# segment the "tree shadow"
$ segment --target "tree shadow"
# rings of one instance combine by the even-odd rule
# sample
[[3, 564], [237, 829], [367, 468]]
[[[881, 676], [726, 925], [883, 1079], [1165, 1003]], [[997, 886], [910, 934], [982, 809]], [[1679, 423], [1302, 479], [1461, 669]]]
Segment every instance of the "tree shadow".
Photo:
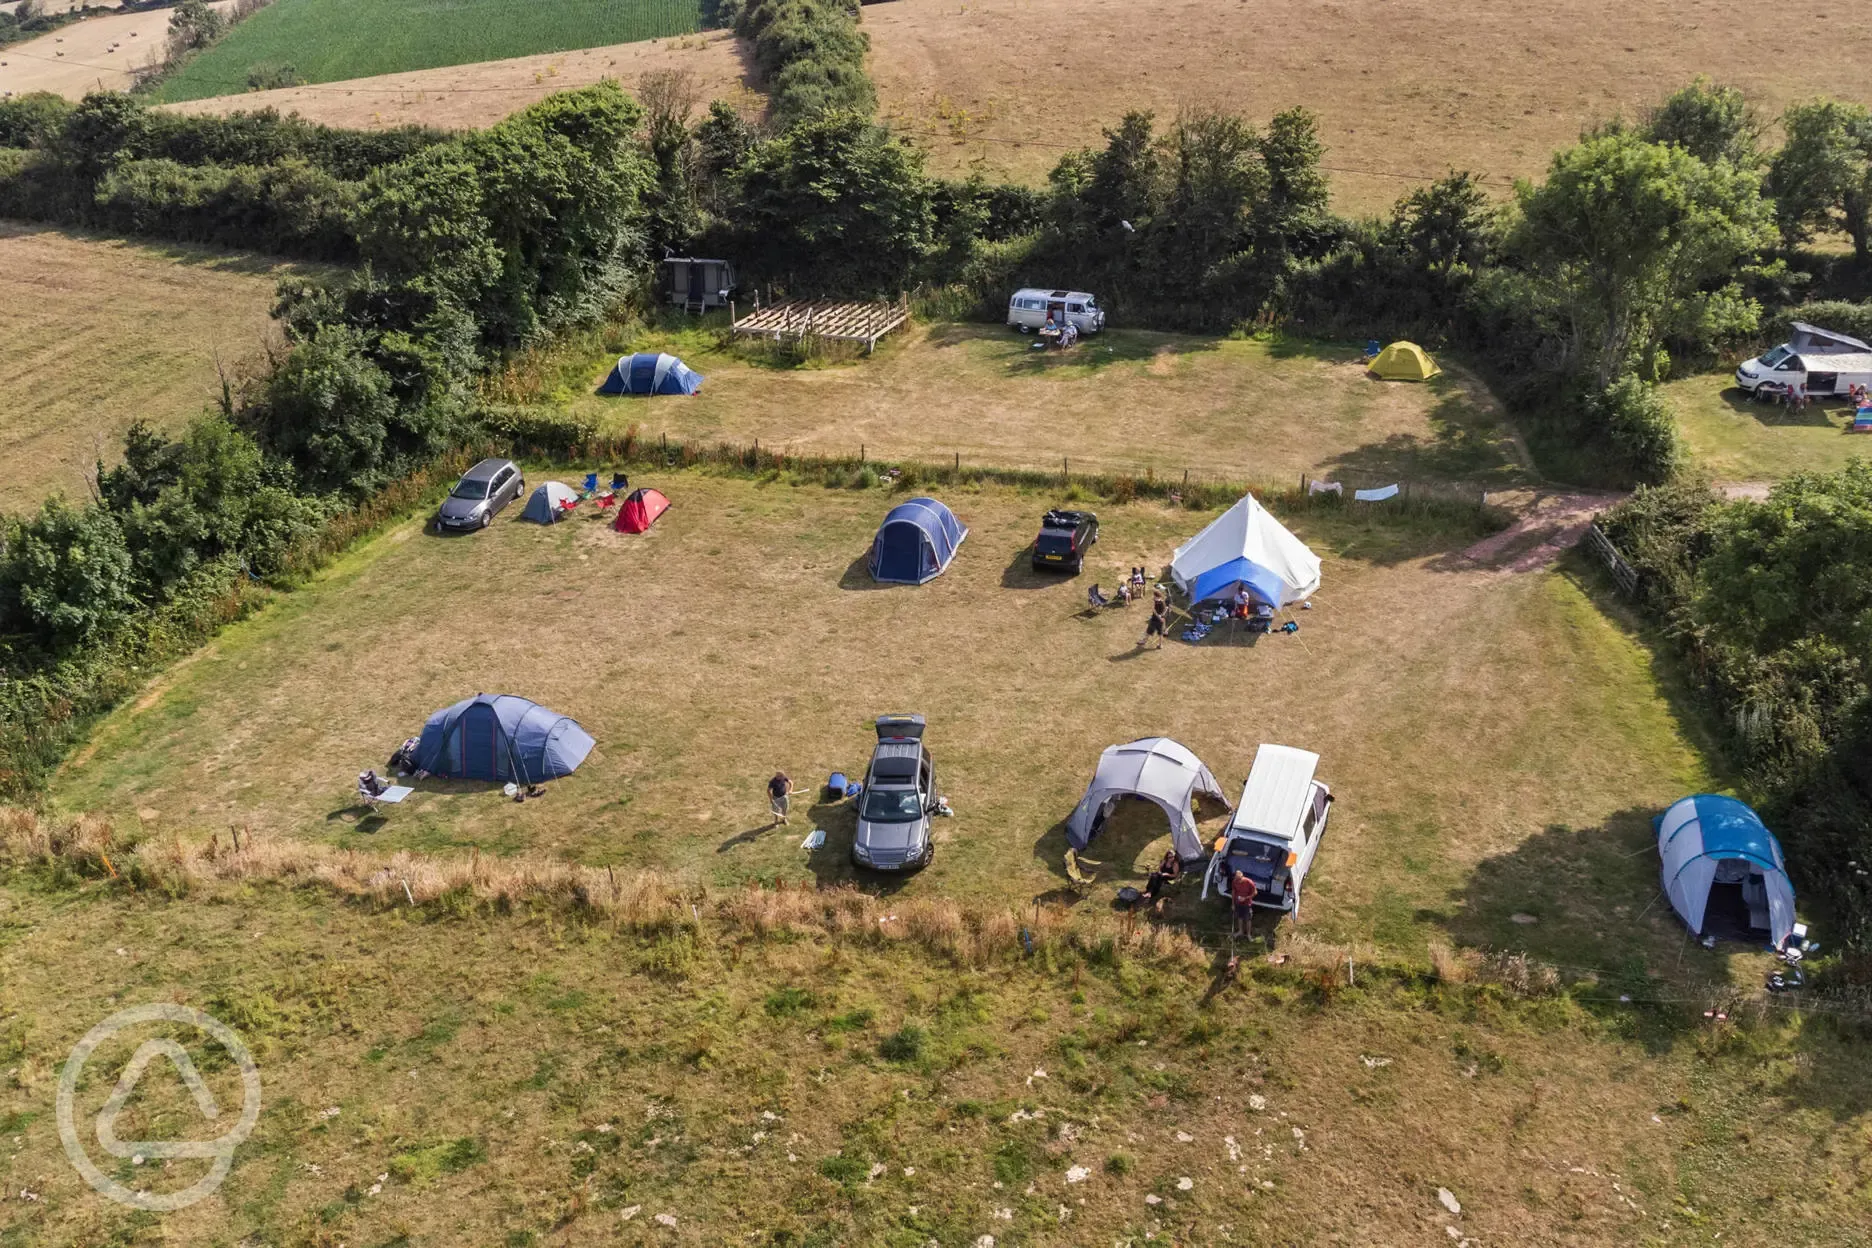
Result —
[[[1735, 415], [1751, 417], [1761, 425], [1772, 428], [1826, 427], [1835, 424], [1821, 401], [1813, 401], [1803, 410], [1796, 410], [1780, 402], [1760, 401], [1738, 387], [1728, 387], [1719, 396], [1726, 407]], [[1849, 423], [1851, 413], [1848, 409], [1841, 409]]]
[[1080, 338], [1074, 346], [1063, 350], [1043, 345], [1035, 335], [1021, 333], [1004, 325], [951, 322], [932, 326], [925, 340], [935, 349], [974, 348], [973, 354], [985, 363], [1000, 366], [1011, 376], [1042, 376], [1057, 372], [1094, 372], [1115, 364], [1142, 363], [1218, 351], [1221, 339], [1141, 330], [1109, 330]]
[[1504, 487], [1528, 482], [1528, 471], [1521, 465], [1505, 418], [1479, 404], [1461, 383], [1438, 377], [1425, 384], [1438, 393], [1426, 418], [1431, 430], [1428, 437], [1400, 432], [1348, 451], [1326, 462], [1318, 471], [1323, 478], [1343, 481], [1348, 489], [1371, 488], [1401, 482], [1457, 482]]

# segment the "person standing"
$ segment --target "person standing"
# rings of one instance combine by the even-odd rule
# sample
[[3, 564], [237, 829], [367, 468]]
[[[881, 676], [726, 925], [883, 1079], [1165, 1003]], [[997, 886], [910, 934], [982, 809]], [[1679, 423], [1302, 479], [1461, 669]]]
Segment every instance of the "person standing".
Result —
[[783, 771], [778, 771], [769, 781], [767, 787], [773, 819], [773, 826], [780, 826], [789, 823], [790, 800], [793, 789], [793, 784], [789, 776]]
[[1143, 649], [1152, 638], [1156, 638], [1155, 648], [1161, 648], [1168, 621], [1168, 600], [1160, 593], [1153, 597], [1151, 617], [1147, 623], [1145, 632], [1138, 642], [1138, 648]]
[[1237, 870], [1233, 876], [1230, 889], [1233, 906], [1234, 936], [1245, 939], [1252, 936], [1252, 906], [1259, 890], [1254, 881], [1245, 871]]

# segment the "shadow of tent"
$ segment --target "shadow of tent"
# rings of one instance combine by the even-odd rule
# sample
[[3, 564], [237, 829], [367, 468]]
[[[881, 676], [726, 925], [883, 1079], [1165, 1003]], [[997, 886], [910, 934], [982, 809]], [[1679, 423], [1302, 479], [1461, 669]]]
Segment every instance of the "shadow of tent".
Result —
[[[1145, 799], [1121, 799], [1082, 857], [1101, 865], [1085, 870], [1095, 881], [1095, 889], [1127, 883], [1140, 884], [1169, 844], [1170, 825], [1161, 808]], [[1034, 853], [1058, 879], [1065, 880], [1066, 820], [1059, 821], [1035, 842]]]
[[837, 586], [843, 590], [886, 590], [917, 587], [875, 581], [870, 574], [869, 565], [870, 552], [869, 548], [854, 559], [841, 576]]

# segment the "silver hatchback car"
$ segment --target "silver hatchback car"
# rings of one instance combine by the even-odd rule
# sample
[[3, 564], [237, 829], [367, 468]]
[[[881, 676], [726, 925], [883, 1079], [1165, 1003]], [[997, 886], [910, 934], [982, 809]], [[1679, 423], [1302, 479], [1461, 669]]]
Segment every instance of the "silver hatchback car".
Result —
[[919, 869], [931, 861], [934, 849], [930, 826], [938, 804], [933, 759], [922, 743], [926, 719], [920, 715], [886, 715], [875, 720], [878, 743], [860, 795], [857, 828], [851, 855], [854, 865], [875, 870], [898, 871]]
[[488, 527], [497, 512], [522, 495], [525, 489], [524, 479], [518, 466], [510, 460], [491, 458], [480, 461], [463, 474], [439, 510], [437, 520], [441, 529], [468, 530]]

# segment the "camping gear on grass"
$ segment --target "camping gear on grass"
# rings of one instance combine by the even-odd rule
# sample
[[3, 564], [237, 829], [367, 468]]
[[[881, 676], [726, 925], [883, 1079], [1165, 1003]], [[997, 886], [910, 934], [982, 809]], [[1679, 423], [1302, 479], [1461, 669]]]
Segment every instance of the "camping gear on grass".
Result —
[[640, 488], [632, 493], [621, 506], [614, 527], [617, 532], [637, 534], [647, 531], [670, 506], [668, 498], [655, 488]]
[[1662, 886], [1668, 899], [1693, 933], [1704, 934], [1713, 926], [1722, 930], [1708, 933], [1746, 939], [1751, 932], [1766, 931], [1768, 942], [1778, 948], [1788, 940], [1794, 928], [1794, 895], [1780, 844], [1752, 809], [1735, 798], [1705, 793], [1682, 798], [1653, 820], [1661, 861]]
[[1355, 501], [1368, 502], [1386, 501], [1397, 496], [1400, 491], [1399, 485], [1393, 484], [1388, 486], [1370, 489], [1355, 490], [1354, 495]]
[[1370, 364], [1369, 371], [1382, 380], [1426, 381], [1441, 371], [1429, 354], [1416, 344], [1408, 341], [1397, 341], [1384, 348]]
[[521, 515], [522, 520], [543, 524], [554, 524], [563, 514], [578, 502], [578, 495], [569, 486], [557, 481], [547, 481], [534, 489]]
[[1267, 512], [1252, 495], [1247, 495], [1174, 553], [1171, 568], [1174, 583], [1187, 594], [1192, 605], [1233, 596], [1239, 587], [1246, 587], [1254, 599], [1276, 608], [1309, 598], [1319, 590], [1321, 566], [1318, 556]]
[[704, 379], [676, 357], [665, 353], [640, 353], [621, 357], [597, 392], [604, 395], [693, 395], [699, 392]]
[[923, 584], [946, 570], [969, 531], [946, 505], [929, 497], [917, 497], [892, 508], [875, 535], [867, 565], [873, 580], [886, 583]]
[[1067, 822], [1067, 841], [1072, 850], [1083, 851], [1097, 835], [1120, 798], [1133, 797], [1150, 801], [1162, 808], [1170, 822], [1173, 847], [1181, 860], [1192, 861], [1202, 856], [1204, 850], [1191, 804], [1198, 795], [1226, 804], [1226, 798], [1209, 769], [1187, 748], [1167, 737], [1152, 737], [1109, 747], [1102, 753], [1090, 786]]
[[517, 780], [529, 784], [570, 774], [584, 761], [595, 743], [576, 721], [518, 696], [480, 694], [434, 713], [425, 724], [418, 746], [418, 760], [421, 770], [443, 777], [493, 781]]

